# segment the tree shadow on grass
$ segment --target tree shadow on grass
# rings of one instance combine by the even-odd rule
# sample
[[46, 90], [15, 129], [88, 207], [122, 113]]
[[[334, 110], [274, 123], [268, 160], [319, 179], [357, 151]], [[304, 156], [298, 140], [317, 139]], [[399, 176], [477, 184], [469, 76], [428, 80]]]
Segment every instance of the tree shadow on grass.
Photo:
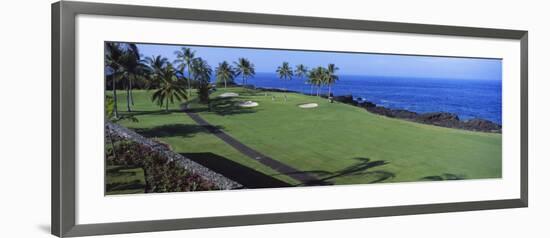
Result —
[[226, 116], [238, 114], [254, 113], [258, 111], [258, 108], [248, 108], [239, 106], [239, 103], [244, 100], [237, 98], [215, 98], [211, 99], [209, 105], [205, 105], [200, 107], [185, 109], [189, 112], [196, 113], [205, 112], [209, 112], [217, 114], [217, 115]]
[[208, 133], [208, 130], [218, 131], [224, 128], [220, 126], [209, 126], [209, 128], [205, 128], [204, 126], [192, 124], [167, 124], [169, 125], [164, 125], [151, 128], [132, 128], [135, 132], [145, 137], [151, 138], [158, 137], [156, 138], [163, 137], [176, 137], [174, 136], [183, 137], [192, 137], [199, 133]]
[[145, 189], [145, 186], [141, 181], [136, 179], [129, 182], [125, 182], [123, 183], [119, 182], [111, 183], [106, 184], [106, 188], [107, 192], [121, 191], [126, 190], [130, 190]]
[[110, 177], [128, 177], [137, 175], [137, 172], [133, 171], [128, 171], [133, 169], [140, 168], [134, 166], [130, 167], [128, 166], [120, 167], [116, 166], [118, 167], [112, 167], [107, 169], [106, 172]]
[[124, 115], [138, 116], [145, 115], [165, 115], [175, 113], [181, 113], [181, 110], [175, 109], [169, 109], [168, 111], [161, 109], [163, 110], [158, 109], [160, 110], [134, 110], [131, 112], [118, 112]]
[[444, 174], [438, 175], [428, 176], [421, 178], [421, 180], [426, 181], [437, 181], [454, 180], [462, 180], [466, 179], [466, 176], [461, 174], [457, 174], [445, 173]]
[[383, 160], [372, 161], [371, 159], [359, 157], [360, 158], [353, 158], [359, 162], [335, 172], [324, 171], [322, 170], [304, 171], [301, 173], [308, 173], [313, 174], [321, 178], [318, 180], [310, 181], [301, 185], [307, 186], [320, 185], [334, 185], [334, 179], [345, 177], [354, 176], [366, 177], [371, 180], [365, 183], [377, 183], [382, 182], [388, 179], [395, 177], [394, 173], [382, 170], [371, 171], [375, 168], [390, 163]]
[[[106, 182], [106, 192], [112, 192], [128, 190], [139, 190], [145, 188], [145, 183], [138, 179], [134, 179], [124, 182]], [[136, 177], [137, 173], [133, 171], [127, 171], [140, 167], [130, 166], [115, 166], [107, 169], [106, 174], [108, 178], [115, 178], [117, 179], [126, 177], [129, 178]]]
[[246, 188], [269, 188], [290, 187], [292, 185], [268, 175], [262, 173], [216, 154], [208, 152], [202, 153], [179, 153], [182, 155], [220, 174], [241, 184]]

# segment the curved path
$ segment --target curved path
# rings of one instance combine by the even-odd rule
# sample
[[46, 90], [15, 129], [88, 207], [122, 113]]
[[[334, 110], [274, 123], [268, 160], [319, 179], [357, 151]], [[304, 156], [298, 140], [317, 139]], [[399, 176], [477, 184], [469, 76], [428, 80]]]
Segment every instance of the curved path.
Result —
[[280, 173], [288, 176], [304, 184], [310, 185], [317, 184], [319, 180], [318, 178], [306, 172], [300, 171], [292, 167], [263, 154], [262, 153], [251, 148], [232, 137], [216, 127], [212, 125], [205, 120], [197, 114], [189, 111], [184, 106], [183, 110], [187, 115], [199, 125], [204, 127], [206, 129], [211, 133], [217, 137], [243, 154], [250, 158], [258, 161], [264, 165], [271, 168]]

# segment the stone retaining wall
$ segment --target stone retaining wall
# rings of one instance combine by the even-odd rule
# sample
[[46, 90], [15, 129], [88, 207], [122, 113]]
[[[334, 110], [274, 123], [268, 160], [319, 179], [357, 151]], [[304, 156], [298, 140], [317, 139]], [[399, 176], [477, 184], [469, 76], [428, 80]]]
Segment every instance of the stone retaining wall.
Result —
[[198, 175], [207, 181], [213, 184], [220, 189], [225, 190], [243, 188], [243, 185], [236, 182], [203, 166], [179, 154], [174, 152], [168, 148], [166, 146], [152, 140], [144, 137], [133, 131], [117, 124], [106, 121], [105, 128], [106, 133], [129, 140], [133, 141], [151, 148], [154, 151], [167, 157], [170, 161], [174, 160], [180, 166], [191, 173]]

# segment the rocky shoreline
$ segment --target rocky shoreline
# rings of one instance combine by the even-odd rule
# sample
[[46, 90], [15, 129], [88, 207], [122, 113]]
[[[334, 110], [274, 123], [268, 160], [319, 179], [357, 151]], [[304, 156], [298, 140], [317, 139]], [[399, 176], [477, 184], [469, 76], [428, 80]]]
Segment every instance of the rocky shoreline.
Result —
[[402, 119], [419, 123], [451, 128], [475, 131], [498, 133], [502, 133], [502, 126], [491, 121], [479, 118], [475, 118], [468, 120], [461, 120], [457, 114], [446, 112], [440, 112], [418, 113], [401, 109], [392, 109], [377, 105], [368, 101], [358, 101], [354, 99], [352, 95], [347, 95], [343, 96], [335, 96], [332, 100], [363, 108], [370, 112], [392, 118]]
[[[402, 109], [391, 109], [386, 107], [380, 106], [368, 101], [358, 101], [354, 99], [352, 95], [345, 95], [343, 96], [334, 96], [332, 100], [339, 102], [363, 108], [368, 111], [375, 114], [382, 115], [387, 117], [401, 119], [419, 123], [451, 128], [473, 131], [496, 133], [502, 133], [502, 129], [501, 125], [485, 119], [475, 118], [468, 120], [461, 120], [457, 114], [446, 112], [440, 112], [418, 113]], [[262, 88], [258, 87], [255, 88], [263, 91], [282, 92], [288, 92], [310, 95], [308, 94], [290, 90], [285, 90], [270, 88]], [[326, 94], [321, 97], [328, 98]]]

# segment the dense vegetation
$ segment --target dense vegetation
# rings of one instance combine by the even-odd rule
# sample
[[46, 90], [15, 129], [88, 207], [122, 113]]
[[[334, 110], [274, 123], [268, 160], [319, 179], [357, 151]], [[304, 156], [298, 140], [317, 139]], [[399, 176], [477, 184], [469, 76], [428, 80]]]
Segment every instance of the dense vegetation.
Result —
[[[143, 58], [136, 44], [109, 42], [104, 45], [106, 50], [105, 59], [105, 71], [108, 90], [112, 91], [112, 97], [115, 104], [113, 114], [115, 118], [119, 117], [118, 95], [117, 90], [125, 90], [126, 111], [131, 112], [134, 105], [134, 89], [154, 90], [154, 94], [150, 99], [160, 107], [164, 107], [166, 111], [170, 104], [178, 102], [187, 101], [191, 96], [192, 89], [196, 89], [199, 101], [204, 104], [208, 104], [212, 86], [210, 82], [214, 76], [218, 85], [226, 86], [235, 84], [234, 80], [239, 77], [242, 79], [242, 86], [246, 85], [248, 79], [255, 76], [255, 65], [246, 58], [239, 58], [231, 65], [226, 61], [220, 62], [214, 71], [207, 61], [200, 57], [191, 48], [183, 47], [175, 52], [176, 60], [170, 62], [165, 56], [155, 55]], [[303, 64], [297, 65], [295, 71], [288, 62], [284, 62], [275, 71], [283, 81], [292, 80], [294, 75], [301, 78], [307, 76], [309, 85], [317, 88], [317, 95], [320, 96], [320, 91], [324, 86], [328, 86], [328, 95], [331, 95], [332, 85], [339, 79], [335, 72], [339, 69], [333, 64], [328, 64], [327, 68], [319, 66], [310, 70]]]
[[170, 161], [160, 154], [141, 144], [118, 138], [115, 136], [109, 136], [107, 140], [114, 139], [108, 142], [106, 152], [107, 173], [106, 194], [135, 193], [148, 193], [171, 192], [212, 190], [217, 189], [214, 185], [207, 182], [198, 175], [191, 173], [176, 165], [176, 161]]

